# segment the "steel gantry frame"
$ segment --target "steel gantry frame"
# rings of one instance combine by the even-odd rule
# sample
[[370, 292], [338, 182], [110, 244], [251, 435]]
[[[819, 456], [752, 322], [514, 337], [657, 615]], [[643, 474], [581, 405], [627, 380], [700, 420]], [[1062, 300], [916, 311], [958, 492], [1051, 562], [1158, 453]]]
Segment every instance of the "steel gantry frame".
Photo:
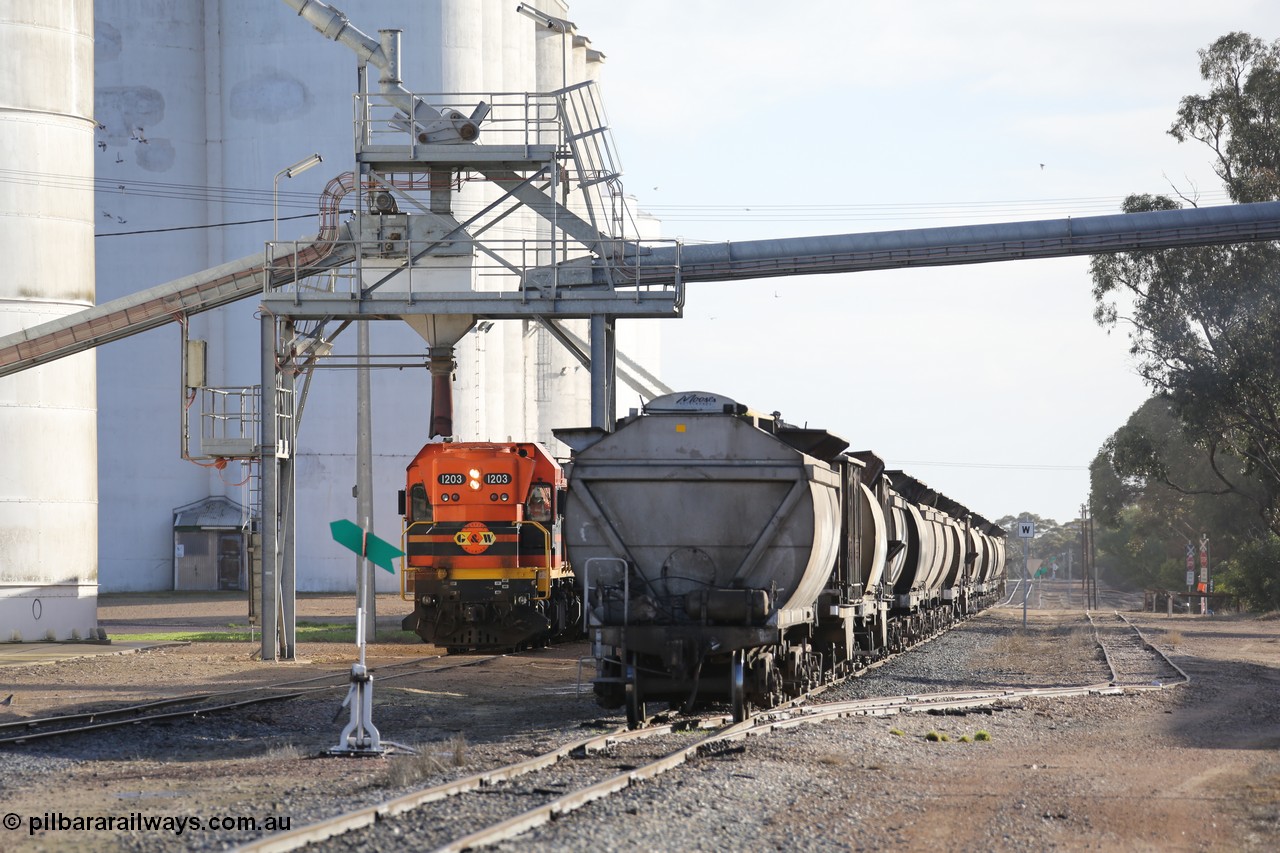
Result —
[[[352, 49], [357, 55], [357, 77], [354, 190], [359, 194], [352, 226], [354, 271], [344, 289], [334, 276], [314, 285], [308, 275], [262, 294], [261, 538], [263, 659], [292, 659], [297, 652], [293, 603], [296, 592], [294, 378], [315, 361], [296, 346], [299, 324], [312, 323], [311, 339], [322, 339], [325, 324], [404, 319], [429, 342], [432, 376], [451, 372], [454, 344], [478, 321], [522, 319], [538, 322], [561, 342], [580, 343], [560, 321], [587, 319], [592, 424], [608, 429], [614, 415], [617, 318], [680, 317], [683, 307], [683, 286], [676, 275], [654, 285], [634, 269], [636, 239], [627, 239], [617, 163], [594, 82], [571, 85], [548, 95], [489, 93], [476, 103], [410, 93], [400, 82], [398, 31], [382, 30], [377, 41], [359, 31], [338, 11], [316, 0], [284, 0], [323, 35]], [[589, 256], [603, 263], [602, 284], [562, 289], [554, 272], [536, 287], [525, 283], [529, 268]], [[522, 207], [544, 220], [543, 237], [514, 246], [484, 239], [485, 231]], [[453, 217], [451, 200], [455, 182], [475, 174], [499, 189], [498, 197], [462, 223]], [[515, 290], [487, 291], [476, 289], [477, 257], [510, 274]], [[449, 392], [433, 381], [432, 429], [451, 430], [451, 420], [434, 409], [439, 391]], [[367, 600], [372, 584], [358, 581], [358, 600]], [[379, 71], [377, 91], [370, 88], [369, 67]]]

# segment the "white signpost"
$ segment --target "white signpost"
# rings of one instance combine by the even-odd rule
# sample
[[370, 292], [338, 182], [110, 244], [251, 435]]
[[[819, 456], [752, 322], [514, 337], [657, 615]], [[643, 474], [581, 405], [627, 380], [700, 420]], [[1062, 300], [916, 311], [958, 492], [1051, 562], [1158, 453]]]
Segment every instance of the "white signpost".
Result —
[[1024, 547], [1023, 582], [1024, 587], [1023, 606], [1023, 626], [1025, 631], [1027, 625], [1027, 600], [1029, 595], [1030, 579], [1028, 574], [1029, 544], [1035, 535], [1035, 522], [1028, 520], [1018, 520], [1017, 525], [1019, 538], [1023, 539]]

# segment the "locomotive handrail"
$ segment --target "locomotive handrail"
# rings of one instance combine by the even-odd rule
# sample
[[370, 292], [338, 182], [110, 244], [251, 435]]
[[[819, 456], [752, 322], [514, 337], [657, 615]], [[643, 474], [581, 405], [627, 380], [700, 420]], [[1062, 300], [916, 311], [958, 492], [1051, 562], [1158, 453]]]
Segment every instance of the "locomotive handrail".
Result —
[[[512, 523], [516, 532], [515, 569], [533, 570], [537, 594], [531, 599], [542, 601], [550, 599], [551, 574], [552, 566], [551, 532], [539, 522], [529, 520]], [[542, 533], [544, 542], [543, 550], [545, 566], [521, 566], [520, 559], [519, 537], [521, 525], [532, 525]], [[412, 528], [425, 526], [429, 534], [437, 522], [433, 521], [417, 521], [403, 526], [401, 538], [401, 566], [400, 579], [402, 600], [406, 600], [408, 575], [411, 571], [416, 575], [426, 570], [408, 565], [409, 552], [408, 537]]]
[[523, 524], [532, 525], [542, 532], [545, 544], [544, 551], [545, 566], [541, 567], [526, 567], [534, 570], [535, 589], [540, 593], [531, 600], [549, 600], [551, 596], [550, 586], [552, 566], [551, 547], [551, 534], [549, 530], [537, 521], [529, 520], [515, 522], [517, 545], [515, 555], [516, 569], [527, 568], [520, 565], [520, 549], [519, 545], [520, 529]]
[[402, 525], [401, 548], [402, 554], [400, 558], [401, 565], [400, 578], [401, 589], [400, 593], [401, 599], [407, 601], [411, 599], [406, 598], [408, 573], [412, 571], [415, 576], [422, 570], [408, 565], [408, 536], [411, 528], [420, 525], [434, 526], [434, 522], [415, 521], [407, 525]]

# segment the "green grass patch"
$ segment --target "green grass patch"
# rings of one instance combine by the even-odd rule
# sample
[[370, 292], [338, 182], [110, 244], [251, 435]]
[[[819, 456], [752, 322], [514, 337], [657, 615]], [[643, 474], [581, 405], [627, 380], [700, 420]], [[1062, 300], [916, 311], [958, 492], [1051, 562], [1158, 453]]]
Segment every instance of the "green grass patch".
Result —
[[[224, 630], [156, 632], [117, 634], [112, 638], [119, 641], [156, 642], [258, 642], [262, 632], [256, 628], [251, 634], [249, 626], [232, 624]], [[296, 641], [300, 643], [307, 642], [356, 644], [356, 626], [324, 623], [300, 622], [296, 626]], [[406, 631], [390, 629], [377, 631], [374, 643], [415, 644], [422, 642], [417, 635]]]
[[992, 740], [990, 733], [985, 730], [978, 730], [974, 736], [974, 740], [978, 742], [986, 742]]

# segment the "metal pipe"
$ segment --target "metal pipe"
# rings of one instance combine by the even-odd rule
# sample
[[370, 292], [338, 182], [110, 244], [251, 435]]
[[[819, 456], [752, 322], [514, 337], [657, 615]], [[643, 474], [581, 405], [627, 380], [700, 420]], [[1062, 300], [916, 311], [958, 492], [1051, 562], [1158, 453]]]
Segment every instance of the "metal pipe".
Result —
[[[1260, 241], [1280, 239], [1280, 202], [1258, 203], [1049, 220], [1002, 223], [649, 248], [628, 246], [635, 253], [623, 267], [651, 287], [676, 281], [719, 281], [808, 274], [836, 273], [924, 266], [937, 266]], [[558, 270], [558, 287], [620, 284], [609, 260], [565, 262]], [[554, 271], [544, 268], [528, 273], [525, 286], [547, 286]]]
[[362, 63], [372, 64], [382, 70], [387, 70], [388, 64], [387, 58], [378, 42], [350, 24], [349, 19], [340, 11], [318, 0], [283, 0], [326, 38], [345, 45], [357, 54]]
[[380, 48], [386, 59], [379, 82], [384, 87], [391, 85], [399, 86], [402, 82], [401, 71], [401, 53], [400, 48], [402, 30], [389, 28], [379, 30], [380, 38]]
[[429, 367], [432, 383], [431, 411], [429, 425], [429, 437], [433, 438], [437, 436], [449, 439], [454, 435], [452, 421], [453, 409], [451, 376], [455, 366], [454, 355], [454, 348], [451, 344], [439, 346], [432, 345], [429, 350]]

